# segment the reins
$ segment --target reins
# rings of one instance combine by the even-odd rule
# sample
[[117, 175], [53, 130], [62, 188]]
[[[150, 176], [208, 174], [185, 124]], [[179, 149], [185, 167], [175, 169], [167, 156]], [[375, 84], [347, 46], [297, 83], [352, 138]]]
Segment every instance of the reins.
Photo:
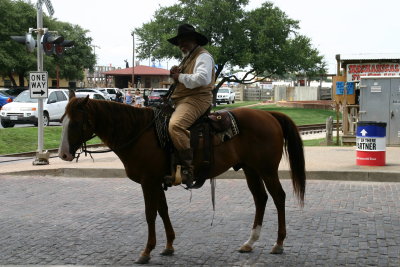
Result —
[[[84, 129], [84, 124], [82, 125], [81, 134], [82, 139], [81, 152], [77, 153], [76, 160], [77, 161], [82, 153], [86, 153], [85, 154], [86, 157], [88, 153], [92, 159], [93, 160], [94, 160], [91, 154], [94, 153], [96, 154], [112, 152], [116, 151], [120, 151], [134, 144], [141, 135], [150, 128], [152, 127], [157, 117], [158, 116], [154, 113], [153, 119], [143, 128], [131, 139], [128, 142], [117, 148], [112, 149], [98, 150], [88, 150], [87, 147], [87, 141], [88, 141], [98, 136], [94, 133], [88, 140], [84, 141], [83, 133]], [[87, 115], [85, 112], [85, 122], [83, 123], [87, 123], [88, 119], [87, 120]]]

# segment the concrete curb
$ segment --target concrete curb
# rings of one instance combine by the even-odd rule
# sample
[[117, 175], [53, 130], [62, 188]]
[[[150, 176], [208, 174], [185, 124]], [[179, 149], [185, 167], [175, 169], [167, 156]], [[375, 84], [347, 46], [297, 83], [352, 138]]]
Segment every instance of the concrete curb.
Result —
[[[3, 175], [24, 176], [47, 176], [64, 177], [109, 178], [127, 178], [126, 174], [124, 169], [116, 168], [115, 169], [109, 168], [102, 169], [84, 168], [60, 168], [56, 169], [52, 169], [32, 170], [11, 172], [3, 173]], [[307, 180], [327, 180], [350, 181], [360, 181], [383, 182], [400, 182], [400, 173], [394, 172], [354, 171], [306, 171]], [[216, 178], [218, 179], [246, 179], [242, 170], [237, 171], [229, 170]], [[290, 179], [290, 171], [286, 170], [280, 170], [279, 175], [281, 179]]]

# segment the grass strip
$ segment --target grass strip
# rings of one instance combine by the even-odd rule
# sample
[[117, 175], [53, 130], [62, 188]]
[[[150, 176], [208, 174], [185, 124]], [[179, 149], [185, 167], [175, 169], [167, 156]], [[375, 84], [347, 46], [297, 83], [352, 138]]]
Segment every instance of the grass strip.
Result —
[[[10, 128], [0, 129], [0, 155], [18, 153], [36, 151], [38, 146], [38, 127], [22, 127], [20, 128]], [[44, 127], [44, 149], [54, 149], [59, 147], [61, 136], [62, 126], [52, 126], [50, 127]], [[102, 143], [100, 139], [96, 137], [88, 142], [88, 144], [98, 144]]]

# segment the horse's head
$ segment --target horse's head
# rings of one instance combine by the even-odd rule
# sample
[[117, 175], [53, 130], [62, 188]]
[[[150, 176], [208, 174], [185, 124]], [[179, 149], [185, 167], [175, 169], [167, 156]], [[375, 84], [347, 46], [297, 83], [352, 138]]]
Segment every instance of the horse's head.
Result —
[[62, 133], [58, 156], [62, 159], [67, 161], [71, 161], [75, 158], [75, 154], [78, 149], [88, 140], [93, 136], [94, 129], [93, 124], [93, 119], [89, 111], [89, 95], [85, 98], [76, 98], [74, 92], [70, 90], [69, 101], [66, 110], [63, 116], [62, 123]]

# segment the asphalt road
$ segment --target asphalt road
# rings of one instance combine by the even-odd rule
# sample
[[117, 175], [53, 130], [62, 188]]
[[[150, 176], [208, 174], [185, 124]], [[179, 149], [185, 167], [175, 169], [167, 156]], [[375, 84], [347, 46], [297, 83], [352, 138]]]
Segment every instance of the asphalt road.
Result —
[[[248, 239], [254, 214], [253, 200], [244, 180], [218, 180], [217, 184], [215, 217], [214, 221], [208, 182], [202, 189], [193, 190], [192, 200], [189, 192], [178, 187], [166, 191], [171, 219], [176, 232], [175, 255], [171, 257], [159, 256], [166, 242], [161, 220], [157, 218], [157, 245], [149, 265], [180, 266], [354, 266], [400, 266], [400, 183], [357, 182], [308, 180], [304, 210], [299, 207], [293, 198], [290, 180], [281, 180], [287, 195], [286, 216], [287, 234], [284, 255], [268, 254], [276, 239], [277, 219], [273, 201], [269, 199], [260, 239], [252, 253], [244, 254], [236, 252], [240, 245]], [[144, 246], [147, 235], [142, 194], [140, 186], [124, 178], [93, 178], [23, 177], [0, 176], [0, 265], [99, 265], [132, 266]]]

